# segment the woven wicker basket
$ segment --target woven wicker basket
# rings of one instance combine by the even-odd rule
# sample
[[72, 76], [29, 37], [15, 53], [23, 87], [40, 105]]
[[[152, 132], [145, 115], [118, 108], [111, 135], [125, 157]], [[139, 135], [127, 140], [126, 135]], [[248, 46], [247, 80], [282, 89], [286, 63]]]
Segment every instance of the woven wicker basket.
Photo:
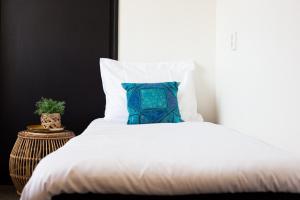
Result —
[[74, 133], [70, 131], [65, 131], [57, 133], [49, 133], [45, 134], [41, 133], [36, 133], [25, 131], [23, 131], [18, 133], [18, 138], [14, 146], [10, 155], [9, 166], [10, 175], [14, 185], [16, 188], [18, 194], [21, 194], [23, 188], [31, 176], [32, 173], [39, 161], [48, 154], [56, 150], [62, 146], [70, 139], [74, 137]]
[[61, 115], [58, 113], [43, 113], [41, 116], [40, 121], [41, 119], [41, 125], [45, 128], [47, 129], [51, 128], [49, 129], [61, 128]]

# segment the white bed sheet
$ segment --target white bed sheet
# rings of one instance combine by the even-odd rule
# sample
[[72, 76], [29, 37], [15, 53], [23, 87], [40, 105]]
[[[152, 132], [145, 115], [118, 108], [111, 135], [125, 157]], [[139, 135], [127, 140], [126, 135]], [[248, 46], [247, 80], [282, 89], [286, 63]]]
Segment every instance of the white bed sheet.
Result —
[[62, 193], [84, 193], [88, 192], [101, 193], [142, 194], [152, 194], [169, 195], [228, 192], [263, 192], [267, 191], [300, 193], [300, 163], [299, 158], [272, 146], [219, 125], [205, 122], [188, 122], [173, 124], [127, 125], [106, 121], [102, 119], [97, 119], [91, 123], [81, 135], [69, 141], [66, 145], [42, 159], [36, 168], [31, 178], [22, 192], [21, 200], [49, 200], [52, 196]]

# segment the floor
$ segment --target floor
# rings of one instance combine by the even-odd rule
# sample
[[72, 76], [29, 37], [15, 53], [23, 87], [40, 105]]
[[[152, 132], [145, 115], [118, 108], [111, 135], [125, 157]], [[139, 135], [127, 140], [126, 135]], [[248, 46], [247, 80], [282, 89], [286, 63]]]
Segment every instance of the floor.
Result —
[[19, 196], [16, 193], [15, 188], [11, 185], [0, 185], [0, 200], [19, 200]]

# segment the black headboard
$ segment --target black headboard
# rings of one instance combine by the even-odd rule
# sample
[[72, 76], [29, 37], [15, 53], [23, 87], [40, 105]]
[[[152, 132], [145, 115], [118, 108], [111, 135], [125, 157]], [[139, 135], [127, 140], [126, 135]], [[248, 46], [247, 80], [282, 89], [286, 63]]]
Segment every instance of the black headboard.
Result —
[[99, 57], [117, 58], [117, 40], [118, 0], [1, 0], [1, 57], [0, 80], [0, 169], [0, 184], [9, 183], [8, 168], [9, 154], [16, 139], [18, 131], [25, 129], [26, 125], [39, 123], [39, 117], [33, 114], [35, 102], [44, 96], [66, 101], [66, 111], [62, 119], [63, 124], [70, 130], [74, 130], [76, 134], [80, 134], [93, 119], [104, 116], [105, 98], [102, 88], [99, 66]]

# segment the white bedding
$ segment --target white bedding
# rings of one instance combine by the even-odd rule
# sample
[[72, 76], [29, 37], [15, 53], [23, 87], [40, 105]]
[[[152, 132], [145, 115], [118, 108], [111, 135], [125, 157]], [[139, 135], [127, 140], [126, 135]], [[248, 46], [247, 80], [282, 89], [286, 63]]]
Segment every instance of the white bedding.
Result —
[[79, 136], [71, 140], [63, 147], [43, 159], [36, 168], [31, 178], [23, 190], [21, 200], [36, 200], [51, 199], [51, 196], [62, 193], [83, 193], [87, 192], [102, 193], [143, 194], [161, 194], [166, 195], [229, 192], [262, 192], [267, 191], [300, 193], [300, 163], [299, 158], [274, 147], [219, 125], [203, 122], [187, 122], [174, 124], [126, 125], [118, 123], [109, 122], [102, 119], [97, 119], [91, 123], [87, 129]]

